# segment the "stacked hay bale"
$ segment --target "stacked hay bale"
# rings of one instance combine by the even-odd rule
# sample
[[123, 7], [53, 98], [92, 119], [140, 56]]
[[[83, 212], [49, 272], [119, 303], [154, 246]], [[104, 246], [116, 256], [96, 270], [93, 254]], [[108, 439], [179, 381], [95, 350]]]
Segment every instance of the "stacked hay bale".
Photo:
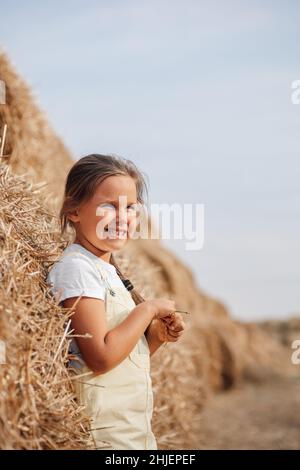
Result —
[[58, 199], [62, 196], [62, 190], [66, 174], [73, 162], [61, 139], [56, 136], [49, 125], [46, 118], [35, 103], [28, 87], [11, 66], [5, 54], [0, 51], [0, 78], [5, 84], [6, 105], [0, 104], [0, 135], [5, 123], [7, 127], [7, 131], [2, 161], [8, 163], [15, 174], [20, 175], [26, 173], [29, 179], [34, 182], [46, 181], [46, 190]]
[[[69, 241], [60, 237], [58, 218], [55, 209], [60, 199], [65, 177], [72, 160], [62, 144], [49, 128], [32, 101], [26, 87], [2, 56], [0, 60], [0, 79], [5, 80], [10, 97], [5, 106], [0, 105], [0, 125], [5, 121], [9, 126], [8, 139], [0, 167], [0, 235], [1, 277], [0, 306], [1, 310], [0, 337], [6, 344], [6, 364], [0, 365], [0, 448], [27, 449], [85, 448], [90, 446], [85, 415], [76, 402], [71, 380], [65, 367], [69, 342], [72, 336], [69, 330], [71, 312], [56, 305], [45, 282], [46, 273]], [[181, 341], [161, 349], [153, 356], [152, 371], [155, 400], [153, 427], [160, 448], [197, 448], [198, 429], [200, 412], [212, 391], [229, 388], [246, 375], [261, 370], [280, 374], [286, 361], [285, 352], [281, 346], [253, 325], [243, 325], [231, 320], [224, 305], [206, 295], [197, 286], [191, 272], [157, 240], [131, 240], [117, 256], [120, 266], [145, 298], [160, 296], [174, 298], [179, 308], [190, 312], [187, 332]], [[37, 181], [46, 182], [56, 196], [55, 204], [44, 187], [40, 187]], [[24, 118], [23, 108], [31, 119]], [[58, 161], [61, 174], [57, 174]], [[25, 170], [26, 176], [19, 175]]]
[[290, 349], [292, 344], [295, 340], [299, 340], [300, 336], [300, 317], [298, 313], [298, 316], [295, 314], [284, 320], [274, 320], [264, 321], [258, 324], [264, 331], [273, 336], [276, 340], [280, 342], [285, 346]]
[[64, 362], [66, 358], [68, 339], [62, 341], [66, 327], [67, 315], [47, 298], [44, 281], [47, 263], [58, 255], [61, 245], [53, 231], [52, 216], [39, 198], [39, 189], [21, 177], [13, 175], [6, 164], [0, 164], [0, 257], [1, 261], [0, 266], [0, 337], [6, 346], [6, 362], [0, 365], [0, 449], [82, 448], [86, 447], [86, 421], [74, 403], [72, 390]]

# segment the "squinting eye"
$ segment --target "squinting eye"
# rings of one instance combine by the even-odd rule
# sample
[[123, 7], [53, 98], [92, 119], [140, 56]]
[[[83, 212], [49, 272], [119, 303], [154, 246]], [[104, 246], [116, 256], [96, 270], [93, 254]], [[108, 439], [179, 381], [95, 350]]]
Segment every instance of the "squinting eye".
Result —
[[136, 212], [137, 210], [137, 204], [133, 204], [127, 207], [128, 212], [129, 211], [132, 212]]
[[101, 204], [98, 206], [99, 208], [107, 210], [107, 209], [110, 210], [115, 210], [115, 209], [114, 205], [108, 203], [104, 203], [102, 204]]

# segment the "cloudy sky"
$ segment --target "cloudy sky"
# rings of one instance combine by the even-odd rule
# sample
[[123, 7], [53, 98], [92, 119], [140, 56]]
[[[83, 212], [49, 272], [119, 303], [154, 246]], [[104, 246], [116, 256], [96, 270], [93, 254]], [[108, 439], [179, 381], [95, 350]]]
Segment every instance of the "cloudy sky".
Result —
[[204, 245], [202, 250], [188, 251], [184, 240], [164, 240], [166, 245], [191, 267], [202, 289], [225, 303], [235, 317], [246, 320], [283, 317], [300, 312], [299, 268], [300, 264], [300, 197], [299, 192], [300, 170], [300, 106], [291, 103], [291, 83], [300, 78], [299, 46], [300, 40], [300, 2], [268, 0], [236, 1], [166, 0], [56, 1], [49, 2], [1, 0], [0, 42], [18, 70], [26, 79], [57, 133], [62, 137], [76, 159], [91, 152], [118, 154], [131, 159], [148, 175], [150, 184], [150, 203], [204, 204]]

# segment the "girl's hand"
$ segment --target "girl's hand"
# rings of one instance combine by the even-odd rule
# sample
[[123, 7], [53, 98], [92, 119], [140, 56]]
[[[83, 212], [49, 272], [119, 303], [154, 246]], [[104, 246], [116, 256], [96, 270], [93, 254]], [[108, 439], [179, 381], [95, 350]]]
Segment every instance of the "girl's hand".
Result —
[[185, 322], [184, 322], [181, 313], [176, 312], [172, 314], [170, 321], [164, 321], [163, 319], [159, 320], [157, 328], [158, 330], [158, 335], [159, 339], [163, 342], [175, 342], [179, 340], [183, 333], [186, 326]]
[[171, 317], [174, 312], [176, 309], [175, 305], [175, 301], [168, 299], [162, 298], [160, 299], [155, 299], [146, 301], [149, 305], [153, 312], [153, 317], [159, 319], [163, 319], [163, 318], [167, 321], [171, 321]]

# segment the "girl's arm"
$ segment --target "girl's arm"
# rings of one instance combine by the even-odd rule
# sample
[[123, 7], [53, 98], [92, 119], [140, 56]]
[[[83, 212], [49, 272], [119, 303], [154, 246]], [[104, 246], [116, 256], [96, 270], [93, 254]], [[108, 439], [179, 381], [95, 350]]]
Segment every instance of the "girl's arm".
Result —
[[[103, 300], [89, 297], [81, 297], [75, 308], [75, 312], [72, 316], [72, 326], [75, 335], [84, 335], [88, 333], [93, 336], [90, 338], [84, 338], [80, 337], [76, 338], [80, 350], [84, 360], [90, 369], [99, 374], [105, 373], [119, 364], [128, 356], [152, 320], [158, 312], [162, 316], [169, 316], [175, 308], [174, 301], [166, 299], [156, 299], [143, 302], [136, 306], [125, 319], [114, 328], [108, 331], [105, 310], [105, 304]], [[65, 308], [71, 308], [78, 298], [77, 296], [64, 300], [63, 304]]]

